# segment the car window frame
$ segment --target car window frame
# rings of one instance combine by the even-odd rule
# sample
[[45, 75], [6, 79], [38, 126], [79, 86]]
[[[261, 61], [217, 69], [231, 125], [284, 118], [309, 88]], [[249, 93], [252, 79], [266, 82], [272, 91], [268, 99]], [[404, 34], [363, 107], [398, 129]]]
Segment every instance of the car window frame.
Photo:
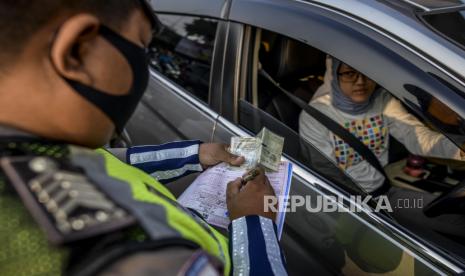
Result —
[[201, 16], [215, 18], [219, 19], [224, 18], [225, 14], [225, 9], [228, 4], [223, 0], [191, 0], [187, 1], [183, 0], [152, 0], [151, 4], [156, 12], [188, 15], [195, 16]]
[[[260, 21], [258, 15], [251, 18], [247, 18], [248, 14], [239, 15], [239, 11], [242, 11], [238, 7], [240, 3], [253, 2], [255, 1], [242, 0], [233, 3], [231, 15], [229, 19], [243, 23], [245, 25], [262, 28], [279, 33], [284, 33], [283, 28], [286, 28], [286, 24], [272, 23], [272, 19], [264, 20]], [[375, 45], [371, 45], [375, 46], [383, 41], [393, 45], [392, 50], [397, 50], [397, 48], [401, 48], [405, 55], [404, 57], [410, 62], [414, 61], [416, 62], [412, 62], [417, 65], [422, 63], [424, 64], [428, 62], [424, 60], [424, 57], [419, 58], [416, 54], [409, 49], [402, 48], [403, 45], [394, 44], [394, 40], [383, 34], [378, 33], [378, 31], [375, 31], [369, 28], [371, 27], [365, 25], [363, 34], [371, 33], [375, 33], [377, 36], [376, 40], [370, 38]], [[286, 8], [279, 4], [281, 3], [273, 2], [268, 6], [263, 7], [266, 9], [271, 9], [274, 11], [270, 13], [270, 17], [277, 18], [277, 17], [281, 18], [280, 23], [292, 21], [292, 19], [288, 20], [282, 17], [277, 16], [275, 11], [282, 9], [282, 13], [293, 11], [297, 13], [301, 16], [303, 12], [302, 9], [304, 6], [308, 11], [316, 6], [308, 7], [312, 6], [308, 3], [296, 2], [290, 3], [286, 3]], [[404, 238], [410, 239], [416, 242], [425, 243], [429, 245], [426, 247], [433, 247], [432, 245], [418, 238], [418, 236], [411, 233], [406, 238], [405, 232], [409, 232], [404, 229], [400, 230], [398, 226], [394, 226], [388, 222], [381, 219], [384, 225], [387, 225], [389, 229], [396, 233]], [[439, 253], [441, 259], [441, 263], [448, 267], [451, 267], [460, 271], [459, 267], [463, 267], [463, 263], [457, 263], [455, 259], [451, 258], [444, 252]], [[328, 16], [330, 14], [334, 15], [333, 12], [340, 17], [339, 19], [354, 29], [361, 22], [356, 22], [356, 20], [344, 17], [339, 15], [338, 11], [332, 11], [329, 9], [324, 10], [319, 10], [323, 12], [324, 16]], [[311, 44], [310, 41], [318, 41], [314, 39], [310, 39], [301, 33], [293, 30], [290, 36], [288, 32], [286, 35], [310, 45], [316, 48], [326, 48], [317, 45]], [[441, 95], [437, 98], [455, 98], [459, 95]], [[238, 110], [235, 110], [236, 114], [228, 119], [236, 123], [237, 125], [237, 114]], [[336, 56], [338, 51], [333, 47], [330, 52], [325, 49], [325, 52], [331, 53]], [[433, 253], [432, 255], [428, 256], [434, 260], [438, 257], [437, 253]], [[395, 96], [402, 98], [406, 97], [405, 92], [402, 93]], [[465, 113], [463, 108], [458, 108], [461, 115]], [[308, 24], [304, 24], [304, 26], [312, 26]], [[243, 87], [245, 86], [243, 83], [239, 85]], [[307, 15], [308, 20], [312, 17]], [[445, 75], [445, 78], [452, 79]], [[441, 71], [439, 74], [444, 75]], [[247, 9], [251, 9], [248, 5]], [[239, 94], [244, 94], [244, 91]], [[351, 65], [353, 63], [347, 62]], [[438, 85], [437, 82], [433, 84]], [[431, 67], [431, 64], [427, 64]], [[251, 3], [254, 4], [259, 4], [255, 3]], [[331, 23], [325, 22], [329, 24]], [[376, 79], [378, 78], [372, 77]]]
[[[258, 112], [267, 113], [268, 121], [272, 120], [276, 123], [281, 123], [283, 133], [287, 132], [300, 138], [301, 142], [309, 145], [324, 157], [324, 154], [312, 145], [304, 140], [304, 138], [300, 136], [300, 134], [293, 129], [272, 116], [265, 111], [258, 108], [257, 100], [258, 100], [257, 80], [258, 74], [250, 73], [250, 71], [254, 72], [258, 72], [258, 56], [260, 45], [258, 42], [261, 40], [261, 35], [262, 29], [249, 26], [245, 26], [246, 29], [254, 30], [254, 32], [249, 30], [250, 39], [244, 38], [246, 40], [253, 41], [252, 45], [253, 49], [248, 51], [244, 50], [242, 54], [243, 62], [241, 73], [241, 87], [240, 96], [238, 100], [237, 106], [234, 107], [236, 111], [234, 119], [237, 124], [250, 132], [252, 131], [241, 124], [240, 120], [241, 106], [248, 105], [252, 108], [256, 108]], [[348, 196], [352, 194], [364, 194], [366, 193], [362, 188], [358, 186], [355, 180], [347, 173], [337, 168], [337, 164], [328, 159], [326, 160], [334, 165], [335, 177], [344, 177], [348, 185], [333, 185], [334, 188]], [[313, 168], [303, 164], [301, 160], [290, 154], [284, 150], [283, 155], [297, 165], [324, 179], [329, 183], [334, 183], [329, 178], [324, 176]], [[252, 102], [246, 100], [250, 88], [251, 90]], [[253, 81], [248, 81], [246, 80], [251, 77]], [[245, 44], [243, 49], [248, 49]]]
[[[427, 91], [440, 91], [432, 94], [443, 102], [451, 104], [453, 110], [465, 119], [465, 106], [454, 103], [465, 97], [465, 80], [454, 78], [453, 74], [447, 72], [453, 70], [442, 66], [441, 62], [425, 54], [422, 50], [418, 49], [390, 33], [386, 33], [377, 27], [359, 19], [332, 8], [313, 3], [309, 3], [297, 1], [285, 4], [278, 1], [270, 1], [267, 5], [250, 0], [236, 0], [232, 6], [229, 19], [241, 22], [252, 26], [270, 30], [277, 33], [285, 34], [290, 37], [319, 49], [324, 48], [327, 53], [334, 56], [347, 56], [345, 62], [360, 69], [369, 77], [375, 79], [383, 79], [382, 72], [368, 72], [364, 70], [367, 66], [360, 61], [360, 54], [349, 56], [344, 54], [344, 50], [339, 48], [337, 39], [330, 43], [325, 42], [318, 37], [309, 35], [309, 33], [318, 33], [316, 29], [329, 31], [326, 37], [337, 36], [343, 38], [347, 41], [354, 40], [351, 33], [351, 29], [358, 29], [357, 37], [370, 42], [370, 47], [375, 48], [379, 45], [388, 45], [392, 55], [402, 56], [410, 65], [408, 69], [412, 70], [412, 65], [418, 68], [428, 68], [427, 72], [435, 74], [460, 89], [463, 93], [459, 94], [453, 93], [441, 93], [441, 88], [449, 90], [438, 82], [434, 83], [436, 89], [423, 89]], [[378, 83], [382, 86], [391, 91], [400, 99], [408, 97], [405, 89], [400, 86], [395, 89], [389, 89], [389, 83]], [[273, 20], [278, 16], [277, 11], [283, 13], [294, 10], [296, 16], [289, 17], [289, 21]], [[247, 17], [256, 10], [254, 5], [263, 5], [261, 14], [266, 14], [265, 19], [259, 16]], [[308, 12], [307, 17], [311, 15], [320, 19], [322, 23], [305, 17]], [[430, 76], [417, 70], [417, 73], [423, 73], [422, 79], [432, 80]], [[335, 25], [345, 26], [335, 33], [335, 30], [339, 28]], [[328, 23], [328, 18], [334, 21]], [[298, 26], [293, 29], [291, 25]]]
[[[462, 118], [465, 119], [465, 83], [460, 83], [449, 75], [445, 74], [442, 70], [438, 70], [439, 64], [436, 60], [427, 60], [425, 56], [420, 51], [413, 49], [407, 47], [394, 38], [389, 38], [387, 34], [379, 34], [379, 29], [373, 33], [372, 27], [362, 22], [358, 22], [357, 19], [348, 19], [346, 15], [342, 16], [338, 11], [333, 11], [335, 16], [341, 17], [338, 23], [345, 24], [350, 28], [359, 24], [360, 35], [365, 35], [371, 31], [376, 38], [366, 36], [364, 40], [372, 42], [370, 47], [375, 48], [379, 45], [388, 45], [392, 55], [398, 52], [402, 52], [402, 55], [399, 54], [397, 60], [401, 60], [406, 67], [405, 72], [416, 70], [414, 79], [420, 81], [421, 85], [417, 85], [432, 96], [448, 106]], [[387, 80], [385, 83], [377, 82], [405, 104], [410, 105], [414, 104], [419, 106], [418, 98], [405, 88], [412, 83], [403, 83], [396, 87], [392, 87], [388, 84], [392, 81]], [[336, 56], [345, 56], [349, 59], [347, 63], [357, 68], [373, 80], [385, 79], [379, 74], [370, 75], [371, 70], [362, 70], [367, 67], [361, 62], [357, 62], [356, 55], [345, 55], [335, 47], [331, 47], [327, 48], [323, 47], [326, 53]], [[312, 46], [321, 50], [322, 40], [314, 39], [292, 29], [293, 33], [287, 36]], [[233, 4], [231, 18], [236, 20], [245, 19], [245, 15], [239, 12], [247, 10], [251, 10], [251, 6], [247, 6], [247, 9], [239, 9]], [[257, 23], [255, 27], [267, 28], [260, 25], [266, 24], [267, 20], [258, 21], [256, 16], [246, 22], [245, 24]], [[272, 21], [268, 21], [272, 27], [276, 28], [270, 30], [279, 33], [283, 26]], [[463, 146], [446, 133], [442, 133], [447, 137], [459, 148]], [[313, 5], [296, 2], [292, 4], [299, 8], [312, 6]], [[235, 2], [250, 4], [247, 2], [254, 2], [247, 0], [241, 0]], [[272, 11], [273, 6], [280, 6], [272, 2], [268, 8]], [[426, 119], [422, 114], [415, 113], [416, 116], [421, 118]], [[326, 14], [332, 10], [324, 9], [321, 13]], [[389, 60], [390, 56], [386, 55], [385, 59], [380, 61], [383, 62]], [[428, 68], [428, 70], [421, 71], [417, 68]], [[351, 40], [350, 35], [346, 35], [347, 41]], [[430, 121], [428, 122], [434, 125], [434, 122]], [[393, 68], [404, 68], [400, 66]], [[394, 70], [385, 70], [391, 72]]]

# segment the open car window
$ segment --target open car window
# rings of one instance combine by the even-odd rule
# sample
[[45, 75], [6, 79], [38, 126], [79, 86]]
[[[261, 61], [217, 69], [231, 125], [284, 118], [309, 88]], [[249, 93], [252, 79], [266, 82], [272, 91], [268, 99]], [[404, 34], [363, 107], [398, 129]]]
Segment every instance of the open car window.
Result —
[[[362, 188], [344, 171], [338, 168], [336, 163], [328, 157], [301, 135], [299, 133], [299, 120], [302, 110], [270, 82], [256, 72], [250, 78], [249, 88], [244, 99], [239, 101], [239, 123], [246, 128], [254, 133], [258, 133], [263, 126], [286, 138], [284, 152], [289, 158], [314, 172], [323, 176], [332, 182], [339, 184], [338, 188], [350, 194], [365, 195], [366, 191]], [[253, 61], [256, 65], [251, 67], [260, 68], [264, 70], [285, 89], [293, 93], [305, 102], [309, 102], [314, 93], [323, 83], [325, 67], [326, 54], [307, 45], [271, 32], [259, 30], [260, 44], [256, 46]]]
[[[330, 82], [325, 82], [325, 72], [328, 60], [327, 54], [308, 45], [268, 31], [260, 31], [260, 44], [255, 51], [254, 62], [259, 64], [255, 67], [267, 72], [276, 83], [273, 83], [261, 76], [258, 69], [250, 79], [256, 83], [248, 86], [250, 90], [241, 102], [239, 118], [241, 124], [250, 130], [256, 132], [265, 124], [285, 134], [288, 146], [284, 150], [287, 155], [310, 169], [329, 177], [337, 175], [336, 170], [351, 175], [355, 183], [336, 181], [338, 185], [351, 190], [356, 185], [358, 190], [365, 190], [357, 184], [358, 174], [351, 174], [350, 166], [364, 157], [352, 149], [341, 139], [329, 134], [330, 130], [316, 119], [307, 114], [277, 87], [278, 85], [318, 109], [323, 109], [332, 104], [329, 96]], [[378, 155], [383, 161], [383, 165], [399, 162], [405, 165], [412, 156], [424, 154], [425, 162], [433, 159], [436, 163], [459, 167], [462, 163], [460, 147], [465, 141], [462, 119], [446, 105], [428, 93], [412, 86], [406, 85], [406, 89], [417, 98], [417, 105], [411, 104], [407, 99], [404, 104], [382, 87], [377, 86], [374, 93], [376, 99], [371, 105], [380, 105], [377, 114], [367, 114], [359, 118], [340, 119], [343, 115], [342, 111], [326, 112], [326, 114], [352, 133], [375, 153], [386, 152], [383, 156]], [[436, 192], [428, 185], [427, 191]], [[415, 132], [427, 132], [425, 135]], [[435, 141], [426, 141], [429, 137]], [[331, 146], [330, 152], [325, 148]], [[312, 132], [325, 132], [315, 134]], [[409, 133], [411, 137], [404, 136]], [[437, 188], [439, 192], [443, 188]]]
[[[323, 125], [309, 115], [302, 113], [302, 109], [276, 87], [278, 85], [307, 103], [317, 100], [314, 108], [323, 109], [323, 104], [332, 104], [322, 88], [325, 84], [325, 75], [327, 60], [327, 54], [306, 44], [266, 30], [257, 30], [257, 43], [249, 67], [247, 90], [239, 103], [239, 123], [256, 134], [264, 126], [286, 138], [284, 152], [290, 158], [310, 170], [319, 174], [341, 189], [351, 194], [362, 195], [370, 192], [370, 181], [380, 181], [375, 169], [370, 167], [362, 157], [342, 140], [335, 136]], [[415, 103], [407, 101], [407, 97], [401, 101], [388, 91], [378, 86], [375, 91], [381, 91], [373, 105], [380, 105], [380, 114], [368, 115], [361, 118], [345, 121], [340, 119], [338, 112], [328, 115], [352, 133], [377, 155], [383, 165], [394, 191], [400, 190], [400, 195], [393, 204], [395, 208], [405, 209], [405, 217], [417, 216], [409, 208], [421, 209], [440, 195], [445, 194], [464, 182], [465, 176], [465, 165], [460, 147], [465, 141], [462, 129], [463, 119], [446, 105], [426, 91], [406, 85], [405, 89], [416, 99]], [[396, 222], [424, 238], [452, 253], [463, 257], [465, 236], [461, 232], [465, 232], [465, 216], [459, 217], [457, 232], [446, 229], [438, 230], [437, 225], [410, 225], [410, 221], [396, 218]], [[416, 201], [417, 206], [404, 206], [404, 197], [411, 193], [423, 193], [425, 202]], [[265, 70], [276, 83], [271, 82], [260, 76], [260, 69]], [[458, 206], [454, 213], [461, 212]], [[327, 146], [332, 148], [328, 153]], [[423, 153], [429, 156], [418, 156]], [[318, 131], [318, 135], [311, 134]]]

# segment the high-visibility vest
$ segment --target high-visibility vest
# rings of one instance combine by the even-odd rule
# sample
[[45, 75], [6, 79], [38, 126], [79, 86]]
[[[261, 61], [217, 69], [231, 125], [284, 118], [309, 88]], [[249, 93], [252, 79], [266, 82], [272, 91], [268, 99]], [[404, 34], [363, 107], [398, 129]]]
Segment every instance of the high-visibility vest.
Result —
[[[104, 156], [107, 172], [110, 176], [130, 184], [134, 199], [152, 204], [157, 205], [164, 211], [166, 220], [157, 222], [169, 226], [166, 235], [180, 235], [184, 238], [197, 244], [204, 250], [223, 261], [225, 268], [225, 275], [228, 275], [231, 267], [228, 246], [228, 241], [226, 237], [204, 222], [200, 221], [184, 210], [180, 209], [173, 194], [162, 184], [146, 173], [135, 167], [127, 164], [121, 161], [110, 153], [104, 150], [96, 151]], [[152, 193], [147, 189], [148, 185], [160, 194]]]
[[[105, 150], [92, 151], [84, 150], [88, 152], [90, 156], [105, 160], [106, 173], [109, 178], [128, 185], [132, 193], [132, 197], [137, 201], [148, 203], [159, 212], [163, 212], [162, 216], [149, 216], [148, 220], [158, 219], [150, 222], [163, 226], [155, 230], [160, 237], [180, 237], [193, 242], [205, 251], [223, 261], [225, 268], [225, 275], [228, 275], [231, 269], [227, 238], [205, 223], [177, 205], [175, 198], [166, 187], [144, 172], [119, 160]], [[0, 249], [0, 275], [58, 275], [64, 271], [70, 251], [65, 247], [56, 247], [49, 244], [46, 236], [39, 227], [21, 201], [11, 189], [0, 171], [0, 240], [2, 245]], [[33, 144], [32, 148], [25, 151], [37, 152], [41, 155], [53, 157], [55, 153], [66, 147], [60, 146], [45, 146]], [[142, 238], [147, 239], [148, 235], [144, 234]], [[24, 147], [29, 147], [26, 142]], [[152, 188], [147, 190], [147, 185]]]

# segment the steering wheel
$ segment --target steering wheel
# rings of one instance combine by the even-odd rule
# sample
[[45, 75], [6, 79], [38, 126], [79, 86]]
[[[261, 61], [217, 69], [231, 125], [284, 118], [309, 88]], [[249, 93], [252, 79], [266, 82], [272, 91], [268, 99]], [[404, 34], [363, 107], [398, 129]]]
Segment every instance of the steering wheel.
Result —
[[431, 217], [435, 217], [444, 214], [465, 214], [465, 180], [459, 184], [448, 191], [439, 196], [424, 207], [423, 211], [426, 216]]

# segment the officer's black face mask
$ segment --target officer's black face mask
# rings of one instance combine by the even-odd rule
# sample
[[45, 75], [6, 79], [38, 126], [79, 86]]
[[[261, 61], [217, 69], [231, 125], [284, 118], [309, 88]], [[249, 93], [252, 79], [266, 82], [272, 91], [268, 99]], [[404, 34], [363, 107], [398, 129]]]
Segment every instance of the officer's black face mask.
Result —
[[117, 132], [121, 133], [124, 127], [136, 108], [138, 103], [147, 87], [149, 77], [148, 60], [148, 56], [145, 48], [140, 47], [103, 25], [101, 25], [99, 31], [100, 35], [117, 48], [127, 61], [130, 66], [132, 73], [132, 78], [133, 82], [128, 94], [118, 96], [114, 95], [63, 77], [64, 80], [78, 93], [87, 100], [93, 104], [110, 118], [114, 124]]

